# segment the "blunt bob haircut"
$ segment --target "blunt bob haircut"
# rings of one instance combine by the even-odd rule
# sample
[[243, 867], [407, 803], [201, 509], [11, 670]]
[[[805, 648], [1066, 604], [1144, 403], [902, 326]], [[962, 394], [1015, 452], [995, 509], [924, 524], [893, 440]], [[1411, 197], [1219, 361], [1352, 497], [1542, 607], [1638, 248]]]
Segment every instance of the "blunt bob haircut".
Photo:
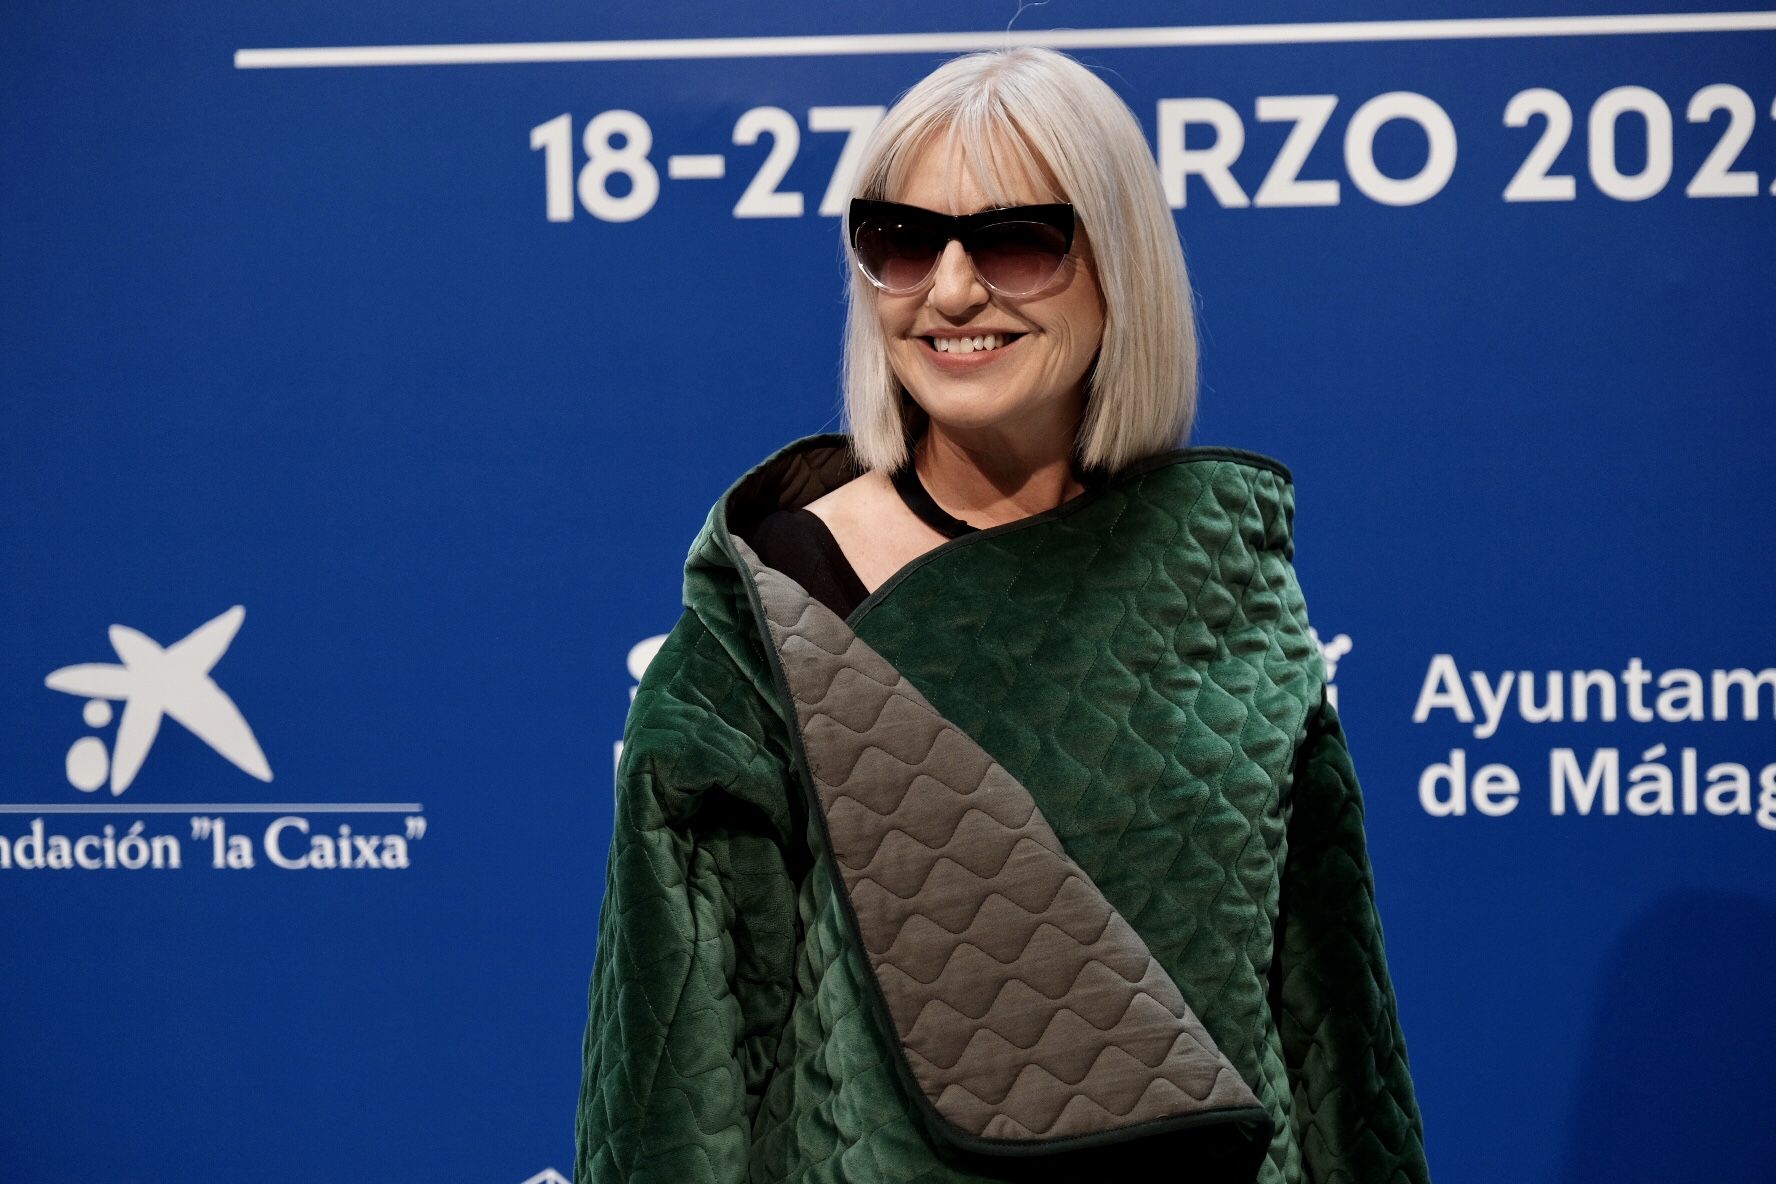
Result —
[[[909, 165], [933, 136], [947, 136], [946, 160], [962, 159], [995, 204], [1009, 205], [1008, 155], [1033, 178], [1044, 178], [1057, 191], [1048, 199], [1070, 201], [1089, 245], [1106, 308], [1101, 348], [1086, 378], [1086, 406], [1073, 451], [1082, 468], [1115, 471], [1136, 460], [1178, 446], [1188, 435], [1195, 413], [1198, 357], [1190, 284], [1179, 237], [1147, 143], [1129, 107], [1096, 75], [1067, 55], [1041, 48], [1021, 47], [954, 57], [911, 88], [889, 110], [863, 150], [852, 196], [892, 200], [904, 186]], [[909, 442], [925, 417], [894, 374], [874, 307], [875, 290], [852, 263], [843, 361], [845, 410], [855, 455], [864, 468], [893, 471], [907, 460]]]

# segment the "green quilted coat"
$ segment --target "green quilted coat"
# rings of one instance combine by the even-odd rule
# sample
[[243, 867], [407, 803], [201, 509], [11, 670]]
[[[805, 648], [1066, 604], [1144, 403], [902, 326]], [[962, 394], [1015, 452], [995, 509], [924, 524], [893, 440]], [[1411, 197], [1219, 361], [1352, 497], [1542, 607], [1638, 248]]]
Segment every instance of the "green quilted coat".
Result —
[[795, 440], [740, 478], [714, 507], [685, 564], [684, 612], [642, 679], [627, 721], [589, 1006], [576, 1133], [576, 1180], [591, 1182], [914, 1182], [1110, 1178], [1380, 1184], [1428, 1181], [1421, 1125], [1388, 972], [1364, 839], [1362, 799], [1292, 565], [1293, 483], [1279, 462], [1231, 448], [1182, 448], [1138, 463], [1048, 513], [953, 539], [906, 566], [843, 620], [756, 556], [745, 537], [768, 511], [801, 506], [857, 475], [840, 435]]

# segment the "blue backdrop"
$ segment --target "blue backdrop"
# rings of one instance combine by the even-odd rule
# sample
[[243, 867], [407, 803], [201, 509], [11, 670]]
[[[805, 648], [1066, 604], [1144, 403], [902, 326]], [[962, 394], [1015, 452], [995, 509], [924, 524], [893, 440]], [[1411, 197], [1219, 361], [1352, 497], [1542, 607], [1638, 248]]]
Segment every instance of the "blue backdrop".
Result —
[[[554, 1180], [566, 1175], [612, 798], [612, 754], [647, 646], [676, 620], [683, 553], [716, 495], [789, 438], [835, 427], [843, 268], [826, 193], [877, 109], [953, 51], [999, 44], [1016, 5], [918, 1], [892, 6], [285, 4], [203, 1], [172, 6], [12, 3], [0, 23], [0, 639], [0, 1180]], [[1054, 3], [1015, 21], [1101, 70], [1142, 120], [1168, 179], [1200, 303], [1204, 381], [1195, 441], [1267, 452], [1296, 473], [1298, 566], [1363, 780], [1380, 905], [1435, 1176], [1444, 1184], [1766, 1179], [1776, 1040], [1767, 998], [1776, 960], [1776, 693], [1770, 443], [1776, 424], [1776, 18], [1755, 13], [1692, 22], [1674, 4], [1571, 2], [1564, 21], [1446, 22], [1423, 5]], [[410, 47], [358, 56], [259, 52], [314, 47]]]

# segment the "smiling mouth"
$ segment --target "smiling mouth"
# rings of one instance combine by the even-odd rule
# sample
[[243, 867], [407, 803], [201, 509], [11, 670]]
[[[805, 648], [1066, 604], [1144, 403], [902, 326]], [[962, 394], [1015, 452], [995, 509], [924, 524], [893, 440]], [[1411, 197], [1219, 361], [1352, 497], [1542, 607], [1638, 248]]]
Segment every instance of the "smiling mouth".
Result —
[[1023, 333], [997, 333], [966, 337], [935, 337], [927, 336], [920, 339], [936, 352], [957, 355], [977, 353], [1003, 348], [1022, 337]]

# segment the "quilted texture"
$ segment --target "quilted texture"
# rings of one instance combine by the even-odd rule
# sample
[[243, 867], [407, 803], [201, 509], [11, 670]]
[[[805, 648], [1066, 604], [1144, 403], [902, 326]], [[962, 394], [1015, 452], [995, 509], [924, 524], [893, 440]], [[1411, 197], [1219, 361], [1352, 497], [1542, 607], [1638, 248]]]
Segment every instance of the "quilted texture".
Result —
[[[1291, 568], [1293, 489], [1280, 465], [1231, 450], [1191, 449], [1156, 457], [1060, 512], [954, 540], [906, 568], [831, 633], [849, 631], [883, 666], [875, 671], [944, 723], [927, 734], [965, 739], [1033, 804], [1034, 833], [1015, 847], [1068, 860], [1159, 969], [1194, 1013], [1207, 1037], [1270, 1117], [1273, 1133], [1255, 1178], [1268, 1181], [1417, 1181], [1429, 1179], [1362, 838], [1361, 801]], [[880, 954], [849, 903], [856, 894], [822, 824], [826, 815], [802, 745], [810, 722], [778, 670], [782, 657], [738, 536], [767, 509], [800, 505], [851, 476], [840, 436], [799, 440], [748, 473], [714, 508], [686, 563], [686, 612], [645, 676], [629, 718], [589, 1009], [577, 1134], [579, 1180], [952, 1181], [1069, 1178], [1113, 1164], [1110, 1146], [1068, 1165], [1065, 1155], [993, 1156], [953, 1144], [927, 1122], [928, 1096], [904, 1052], [922, 1035], [899, 1020], [879, 985]], [[1161, 1138], [1190, 1179], [1254, 1179], [1252, 1168], [1181, 1131], [1119, 1145], [1150, 1152]], [[953, 984], [964, 1018], [991, 1006], [963, 975]], [[922, 909], [947, 934], [961, 916]], [[993, 813], [1008, 828], [1025, 816]]]
[[1139, 937], [1070, 858], [1024, 788], [821, 603], [736, 541], [755, 582], [799, 718], [805, 761], [819, 794], [828, 840], [912, 1077], [942, 1118], [966, 1135], [1027, 1144], [1154, 1131], [1177, 1117], [1198, 1125], [1218, 1110], [1262, 1144], [1271, 1136], [1269, 1119]]

